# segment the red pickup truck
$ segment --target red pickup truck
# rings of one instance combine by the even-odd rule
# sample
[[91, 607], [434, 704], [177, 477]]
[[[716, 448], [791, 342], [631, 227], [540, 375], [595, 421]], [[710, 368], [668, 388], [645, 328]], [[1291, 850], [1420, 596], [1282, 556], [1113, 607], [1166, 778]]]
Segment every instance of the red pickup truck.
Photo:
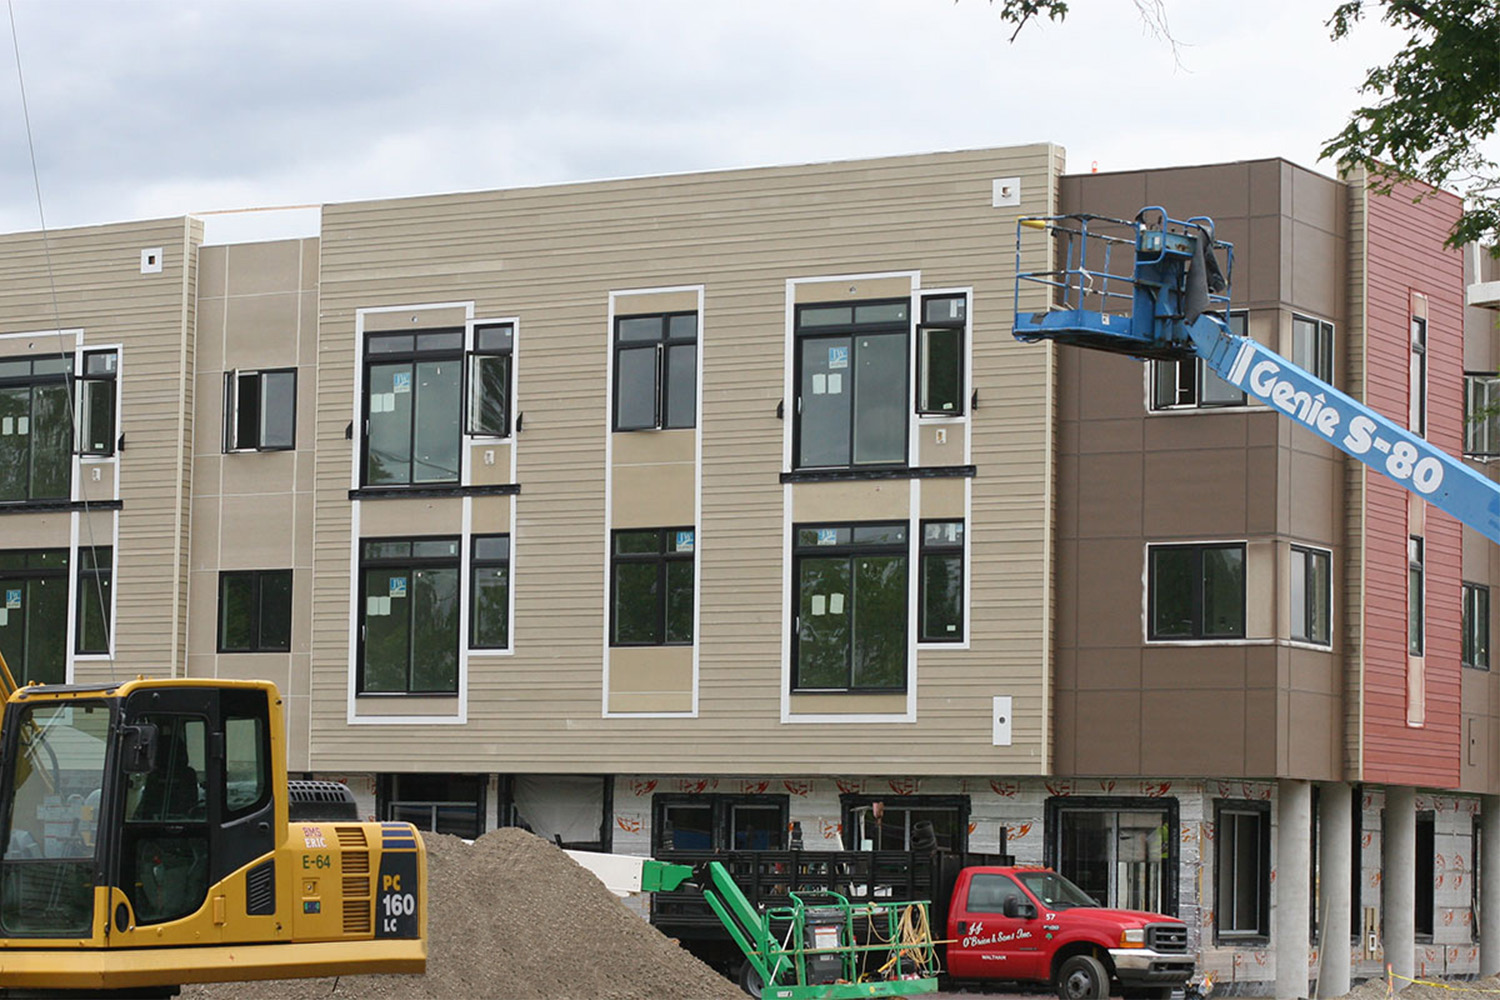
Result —
[[960, 870], [947, 905], [946, 968], [952, 979], [999, 980], [1051, 984], [1063, 1000], [1106, 997], [1117, 988], [1125, 997], [1169, 997], [1174, 988], [1184, 988], [1194, 971], [1185, 923], [1175, 918], [1147, 912], [1104, 908], [1060, 874], [1045, 868], [985, 866]]

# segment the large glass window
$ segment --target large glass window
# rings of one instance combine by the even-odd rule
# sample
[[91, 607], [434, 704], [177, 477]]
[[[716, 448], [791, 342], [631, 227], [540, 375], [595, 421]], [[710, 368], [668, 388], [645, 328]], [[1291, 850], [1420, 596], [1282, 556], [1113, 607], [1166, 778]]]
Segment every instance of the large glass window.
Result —
[[68, 380], [73, 370], [72, 357], [50, 357], [0, 360], [0, 501], [14, 501], [68, 499], [71, 495], [73, 439]]
[[458, 540], [453, 538], [366, 540], [362, 542], [359, 605], [361, 637], [357, 688], [363, 694], [456, 693], [458, 685], [460, 557]]
[[0, 650], [18, 683], [37, 682], [58, 685], [66, 680], [67, 645], [69, 641], [68, 587], [69, 555], [66, 549], [0, 552]]
[[968, 796], [914, 795], [880, 797], [856, 794], [840, 795], [845, 848], [853, 850], [883, 850], [906, 851], [936, 848], [961, 853], [967, 849], [970, 803]]
[[899, 465], [905, 462], [908, 405], [907, 368], [910, 305], [907, 299], [849, 305], [806, 305], [796, 307], [797, 391], [794, 465], [799, 468]]
[[296, 396], [296, 369], [260, 371], [233, 371], [225, 373], [225, 452], [287, 450], [295, 448]]
[[1149, 638], [1153, 640], [1184, 640], [1244, 637], [1245, 616], [1245, 547], [1243, 543], [1203, 545], [1162, 545], [1149, 547]]
[[292, 588], [292, 570], [223, 571], [220, 576], [218, 652], [285, 652], [291, 649]]
[[955, 415], [964, 413], [964, 336], [967, 312], [967, 297], [963, 295], [925, 296], [922, 301], [922, 322], [918, 331], [918, 392], [917, 409], [920, 414]]
[[902, 691], [906, 684], [908, 597], [907, 570], [907, 524], [891, 523], [800, 525], [794, 529], [794, 633], [792, 685], [795, 690]]
[[86, 352], [83, 356], [83, 372], [78, 381], [77, 421], [78, 425], [78, 451], [85, 455], [108, 456], [114, 453], [116, 445], [116, 409], [118, 353], [112, 350]]
[[1334, 329], [1332, 323], [1307, 317], [1294, 315], [1293, 322], [1292, 362], [1319, 379], [1330, 383], [1334, 382], [1333, 353]]
[[614, 429], [620, 431], [694, 427], [696, 419], [698, 317], [695, 312], [616, 317], [615, 323]]
[[110, 652], [112, 596], [112, 548], [80, 548], [79, 554], [77, 605], [78, 603], [76, 651], [81, 654], [106, 654]]
[[1425, 549], [1423, 537], [1410, 536], [1408, 542], [1408, 650], [1410, 655], [1417, 656], [1423, 655], [1425, 644]]
[[511, 369], [514, 335], [511, 324], [489, 324], [474, 327], [474, 348], [468, 359], [466, 432], [473, 435], [493, 437], [507, 437], [510, 431]]
[[[1176, 361], [1155, 360], [1151, 362], [1151, 409], [1156, 410], [1208, 408], [1245, 405], [1246, 394], [1210, 370], [1201, 358], [1189, 358]], [[1229, 326], [1232, 333], [1245, 337], [1247, 330], [1247, 313], [1236, 312], [1229, 315]]]
[[1177, 908], [1178, 803], [1172, 798], [1111, 798], [1055, 797], [1046, 802], [1044, 860], [1103, 906], [1176, 914]]
[[367, 486], [406, 486], [459, 482], [461, 467], [460, 409], [462, 392], [463, 330], [445, 330], [414, 333], [382, 333], [369, 335], [366, 342], [364, 392], [366, 430], [364, 480]]
[[1290, 554], [1290, 635], [1293, 640], [1328, 646], [1331, 641], [1331, 554], [1327, 551], [1293, 545]]
[[1222, 800], [1215, 805], [1215, 869], [1217, 936], [1219, 940], [1254, 938], [1266, 940], [1269, 936], [1270, 872], [1270, 820], [1268, 804]]
[[612, 552], [611, 644], [617, 646], [640, 645], [685, 645], [694, 642], [694, 565], [695, 531], [691, 528], [640, 529], [622, 530], [614, 532]]
[[510, 571], [510, 536], [476, 536], [472, 541], [471, 580], [470, 649], [509, 649]]
[[1487, 670], [1489, 666], [1490, 624], [1490, 591], [1488, 586], [1464, 582], [1462, 586], [1462, 627], [1461, 662], [1463, 666]]
[[964, 521], [923, 521], [920, 554], [920, 596], [919, 637], [922, 642], [962, 642], [964, 634]]
[[787, 843], [788, 796], [784, 795], [732, 795], [707, 793], [695, 795], [658, 794], [653, 797], [653, 852], [679, 850], [702, 851], [731, 850], [785, 850]]

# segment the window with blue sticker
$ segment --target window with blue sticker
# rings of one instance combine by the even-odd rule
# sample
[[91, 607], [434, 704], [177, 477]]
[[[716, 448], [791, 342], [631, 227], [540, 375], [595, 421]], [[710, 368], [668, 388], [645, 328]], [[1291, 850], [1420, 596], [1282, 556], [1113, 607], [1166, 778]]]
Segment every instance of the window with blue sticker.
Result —
[[414, 486], [460, 482], [461, 466], [464, 331], [460, 329], [394, 333], [371, 333], [366, 339], [364, 377], [364, 456], [362, 481], [367, 486]]
[[613, 534], [611, 569], [611, 644], [617, 646], [644, 645], [689, 645], [694, 641], [695, 531], [690, 528], [619, 530]]
[[450, 694], [458, 692], [460, 562], [459, 539], [458, 538], [366, 539], [361, 544], [359, 611], [360, 624], [357, 687], [360, 694]]
[[849, 303], [798, 305], [796, 315], [797, 396], [794, 407], [794, 466], [799, 469], [900, 466], [907, 462], [908, 360], [911, 323], [909, 299]]
[[0, 551], [0, 592], [5, 597], [0, 612], [0, 651], [18, 683], [34, 682], [57, 684], [66, 682], [67, 647], [70, 635], [70, 620], [68, 596], [70, 559], [68, 549]]

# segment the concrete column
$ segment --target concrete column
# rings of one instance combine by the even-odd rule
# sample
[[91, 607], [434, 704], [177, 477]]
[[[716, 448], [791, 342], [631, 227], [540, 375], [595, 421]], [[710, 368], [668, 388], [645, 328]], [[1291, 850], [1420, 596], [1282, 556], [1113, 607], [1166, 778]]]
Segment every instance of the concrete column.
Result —
[[[1416, 825], [1414, 789], [1409, 787], [1387, 787], [1382, 837], [1382, 902], [1381, 917], [1385, 960], [1397, 975], [1413, 978], [1415, 970], [1415, 857]], [[1394, 985], [1399, 991], [1406, 983], [1398, 979]]]
[[1274, 896], [1274, 916], [1272, 940], [1275, 951], [1276, 996], [1282, 998], [1301, 998], [1309, 996], [1311, 857], [1309, 832], [1311, 823], [1311, 785], [1305, 781], [1283, 779], [1278, 782], [1278, 806]]
[[1500, 796], [1486, 795], [1481, 797], [1481, 816], [1480, 843], [1477, 850], [1480, 884], [1479, 903], [1480, 959], [1479, 972], [1481, 976], [1491, 976], [1500, 973]]
[[1356, 889], [1351, 881], [1352, 855], [1352, 807], [1350, 786], [1344, 782], [1319, 784], [1319, 827], [1320, 889], [1318, 981], [1316, 995], [1320, 997], [1341, 997], [1351, 989], [1350, 940], [1351, 893]]

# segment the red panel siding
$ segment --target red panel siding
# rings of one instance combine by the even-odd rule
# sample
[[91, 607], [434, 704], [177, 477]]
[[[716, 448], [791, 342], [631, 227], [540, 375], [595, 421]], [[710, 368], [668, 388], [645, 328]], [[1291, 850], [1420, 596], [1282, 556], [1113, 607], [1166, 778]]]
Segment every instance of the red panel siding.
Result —
[[[1430, 506], [1426, 509], [1425, 548], [1426, 576], [1425, 723], [1420, 727], [1407, 726], [1407, 541], [1409, 493], [1381, 475], [1367, 470], [1366, 601], [1364, 780], [1452, 788], [1460, 781], [1460, 609], [1461, 533], [1458, 521]], [[1405, 425], [1409, 407], [1410, 324], [1413, 295], [1425, 296], [1428, 304], [1427, 353], [1427, 439], [1455, 456], [1462, 451], [1463, 274], [1461, 256], [1442, 245], [1461, 208], [1457, 198], [1436, 192], [1413, 205], [1413, 189], [1399, 189], [1391, 195], [1370, 197], [1368, 257], [1368, 404]]]

